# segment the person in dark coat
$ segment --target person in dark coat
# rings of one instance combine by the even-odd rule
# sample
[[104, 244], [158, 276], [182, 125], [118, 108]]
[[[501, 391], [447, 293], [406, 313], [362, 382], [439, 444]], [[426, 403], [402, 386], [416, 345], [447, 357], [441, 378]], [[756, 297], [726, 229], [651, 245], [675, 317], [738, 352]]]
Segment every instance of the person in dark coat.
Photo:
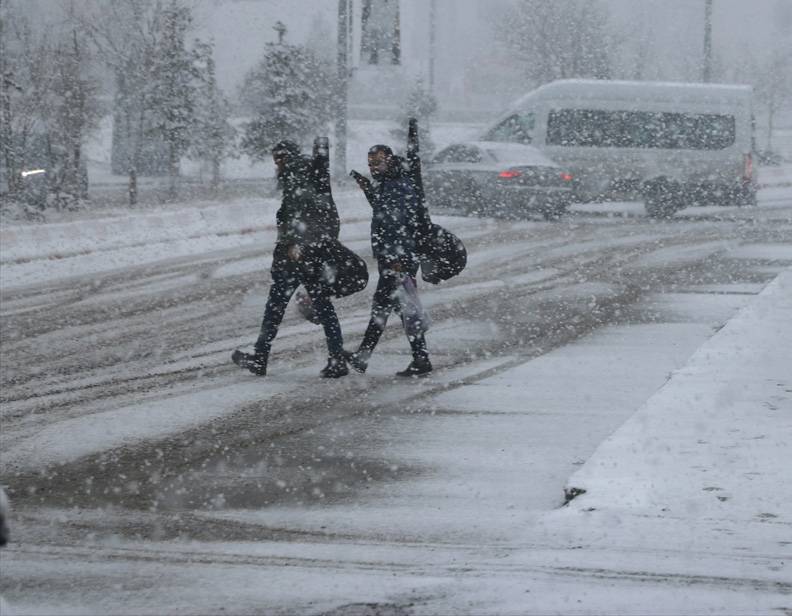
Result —
[[270, 350], [290, 299], [300, 285], [305, 287], [325, 334], [329, 357], [327, 365], [319, 374], [325, 378], [336, 378], [349, 374], [343, 351], [343, 341], [341, 328], [330, 298], [330, 291], [321, 279], [322, 264], [328, 257], [328, 245], [338, 237], [340, 223], [337, 211], [332, 200], [317, 190], [316, 171], [310, 159], [303, 157], [297, 144], [284, 139], [272, 149], [279, 184], [282, 189], [282, 202], [277, 214], [277, 226], [278, 232], [271, 271], [272, 281], [259, 335], [252, 354], [235, 351], [231, 359], [238, 365], [257, 375], [266, 375]]
[[[402, 311], [399, 293], [404, 277], [408, 276], [414, 279], [420, 263], [418, 252], [418, 241], [423, 223], [422, 218], [423, 209], [419, 196], [406, 174], [399, 158], [395, 156], [391, 148], [385, 145], [375, 145], [368, 152], [368, 163], [374, 184], [370, 185], [365, 181], [359, 181], [360, 186], [366, 191], [372, 207], [371, 238], [373, 253], [377, 261], [379, 273], [379, 281], [374, 295], [370, 321], [357, 351], [345, 353], [347, 360], [354, 369], [361, 373], [366, 371], [369, 360], [384, 330], [388, 317], [393, 310]], [[407, 332], [413, 358], [408, 367], [396, 375], [405, 377], [420, 376], [430, 373], [432, 369], [423, 332], [419, 329]]]

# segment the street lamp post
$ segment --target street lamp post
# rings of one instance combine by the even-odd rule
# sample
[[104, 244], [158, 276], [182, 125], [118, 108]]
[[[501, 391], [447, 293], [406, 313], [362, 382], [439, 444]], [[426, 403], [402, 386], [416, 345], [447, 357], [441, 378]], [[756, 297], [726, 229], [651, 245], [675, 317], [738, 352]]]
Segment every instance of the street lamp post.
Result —
[[346, 149], [347, 115], [348, 63], [348, 17], [349, 11], [348, 0], [338, 0], [338, 9], [337, 62], [338, 90], [336, 96], [337, 107], [335, 129], [335, 174], [338, 179], [346, 176]]
[[429, 12], [429, 91], [434, 95], [435, 81], [436, 40], [436, 0], [430, 0]]
[[705, 0], [705, 12], [704, 35], [704, 52], [702, 76], [702, 82], [711, 82], [712, 62], [712, 0]]

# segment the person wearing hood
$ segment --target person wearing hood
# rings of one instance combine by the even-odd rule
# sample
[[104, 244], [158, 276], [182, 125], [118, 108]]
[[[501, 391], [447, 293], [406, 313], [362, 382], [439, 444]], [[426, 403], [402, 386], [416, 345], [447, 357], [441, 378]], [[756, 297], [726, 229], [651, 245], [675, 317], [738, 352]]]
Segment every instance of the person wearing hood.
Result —
[[[403, 314], [399, 291], [405, 277], [411, 277], [413, 285], [420, 262], [418, 251], [418, 240], [421, 236], [423, 208], [418, 194], [404, 171], [402, 162], [387, 145], [375, 145], [368, 151], [368, 164], [374, 184], [370, 185], [362, 176], [356, 175], [360, 186], [366, 193], [372, 207], [371, 238], [372, 249], [378, 265], [379, 279], [373, 300], [370, 321], [357, 351], [345, 353], [347, 361], [358, 372], [365, 372], [370, 358], [383, 332], [391, 311], [398, 310]], [[412, 352], [412, 360], [408, 367], [396, 375], [404, 377], [417, 377], [430, 373], [432, 369], [423, 332], [419, 329], [407, 332]]]
[[266, 375], [271, 347], [290, 299], [300, 285], [305, 287], [325, 334], [329, 357], [326, 367], [319, 372], [322, 378], [339, 378], [349, 373], [344, 356], [342, 332], [331, 298], [330, 290], [321, 282], [321, 264], [327, 257], [329, 244], [338, 238], [340, 223], [334, 202], [318, 192], [316, 172], [311, 160], [301, 155], [299, 146], [292, 141], [284, 140], [275, 145], [272, 151], [279, 186], [282, 190], [282, 202], [277, 214], [277, 237], [271, 271], [272, 281], [259, 335], [252, 354], [236, 350], [232, 355], [233, 362], [259, 376]]

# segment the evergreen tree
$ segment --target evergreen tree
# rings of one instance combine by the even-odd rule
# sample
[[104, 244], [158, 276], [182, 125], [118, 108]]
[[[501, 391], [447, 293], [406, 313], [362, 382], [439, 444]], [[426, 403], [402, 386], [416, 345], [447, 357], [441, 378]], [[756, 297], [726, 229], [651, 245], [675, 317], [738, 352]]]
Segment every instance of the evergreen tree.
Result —
[[152, 142], [151, 89], [152, 85], [151, 74], [157, 42], [156, 27], [161, 6], [153, 0], [110, 0], [96, 6], [94, 13], [83, 15], [81, 25], [115, 76], [112, 167], [116, 173], [127, 172], [129, 176], [129, 201], [131, 206], [137, 202], [137, 175], [140, 170], [146, 168], [156, 168], [159, 157], [158, 144]]
[[220, 168], [222, 160], [228, 156], [234, 156], [235, 128], [229, 123], [230, 106], [217, 85], [216, 75], [212, 44], [196, 42], [196, 50], [200, 80], [198, 88], [195, 111], [195, 118], [191, 140], [190, 153], [196, 159], [208, 162], [211, 168], [211, 187], [213, 191], [217, 189], [220, 179]]
[[245, 77], [240, 93], [241, 102], [253, 114], [253, 119], [244, 125], [241, 147], [252, 159], [263, 160], [268, 158], [271, 147], [280, 140], [287, 138], [300, 142], [308, 142], [312, 136], [325, 133], [332, 113], [332, 94], [333, 80], [331, 67], [305, 47], [281, 43], [268, 43], [263, 58]]
[[198, 74], [195, 53], [186, 47], [186, 36], [191, 26], [192, 17], [189, 9], [178, 0], [171, 0], [158, 15], [155, 27], [156, 42], [149, 71], [150, 89], [148, 104], [153, 120], [151, 130], [152, 135], [159, 138], [166, 144], [168, 157], [168, 173], [170, 180], [170, 197], [175, 198], [181, 157], [186, 153], [195, 116], [195, 104]]
[[97, 129], [101, 110], [98, 100], [99, 84], [92, 72], [92, 60], [87, 47], [75, 28], [70, 28], [53, 48], [53, 77], [50, 86], [47, 109], [47, 130], [51, 143], [56, 145], [51, 181], [58, 207], [74, 208], [87, 197], [88, 181], [82, 149], [87, 133]]
[[400, 108], [400, 114], [396, 120], [398, 126], [391, 131], [392, 136], [397, 140], [398, 144], [406, 144], [409, 118], [416, 118], [418, 122], [420, 150], [422, 158], [427, 159], [434, 152], [434, 144], [431, 138], [430, 125], [430, 118], [437, 110], [437, 101], [433, 94], [426, 89], [422, 78], [417, 78]]

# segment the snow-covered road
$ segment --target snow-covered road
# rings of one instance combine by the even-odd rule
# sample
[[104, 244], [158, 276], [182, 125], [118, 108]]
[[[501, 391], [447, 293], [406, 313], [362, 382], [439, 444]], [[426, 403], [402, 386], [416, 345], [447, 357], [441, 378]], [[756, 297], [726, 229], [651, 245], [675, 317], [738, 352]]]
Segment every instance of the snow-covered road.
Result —
[[[2, 339], [0, 472], [15, 502], [14, 545], [4, 554], [2, 592], [21, 613], [45, 613], [55, 605], [71, 613], [328, 612], [354, 604], [353, 613], [658, 612], [658, 605], [735, 613], [790, 608], [789, 545], [779, 538], [792, 527], [789, 504], [752, 529], [741, 556], [731, 544], [685, 551], [683, 542], [635, 544], [644, 528], [629, 517], [630, 538], [608, 551], [601, 539], [627, 519], [624, 511], [587, 518], [588, 541], [563, 518], [603, 502], [560, 510], [571, 476], [734, 316], [792, 264], [792, 188], [765, 189], [759, 208], [689, 208], [669, 221], [651, 221], [632, 203], [577, 207], [570, 217], [557, 223], [435, 216], [464, 239], [471, 254], [464, 274], [438, 287], [421, 287], [435, 323], [427, 338], [437, 370], [430, 379], [405, 383], [391, 378], [408, 360], [407, 343], [393, 322], [367, 373], [327, 384], [316, 377], [324, 356], [321, 331], [288, 311], [266, 380], [241, 372], [228, 362], [231, 349], [253, 342], [266, 296], [275, 202], [245, 202], [85, 224], [3, 229], [1, 308]], [[368, 255], [366, 206], [358, 197], [338, 197], [344, 219], [343, 240]], [[360, 338], [375, 280], [365, 292], [337, 302], [348, 347]], [[687, 510], [663, 526], [661, 514], [652, 527], [658, 534], [685, 527]], [[612, 586], [619, 585], [619, 603], [608, 602]]]

